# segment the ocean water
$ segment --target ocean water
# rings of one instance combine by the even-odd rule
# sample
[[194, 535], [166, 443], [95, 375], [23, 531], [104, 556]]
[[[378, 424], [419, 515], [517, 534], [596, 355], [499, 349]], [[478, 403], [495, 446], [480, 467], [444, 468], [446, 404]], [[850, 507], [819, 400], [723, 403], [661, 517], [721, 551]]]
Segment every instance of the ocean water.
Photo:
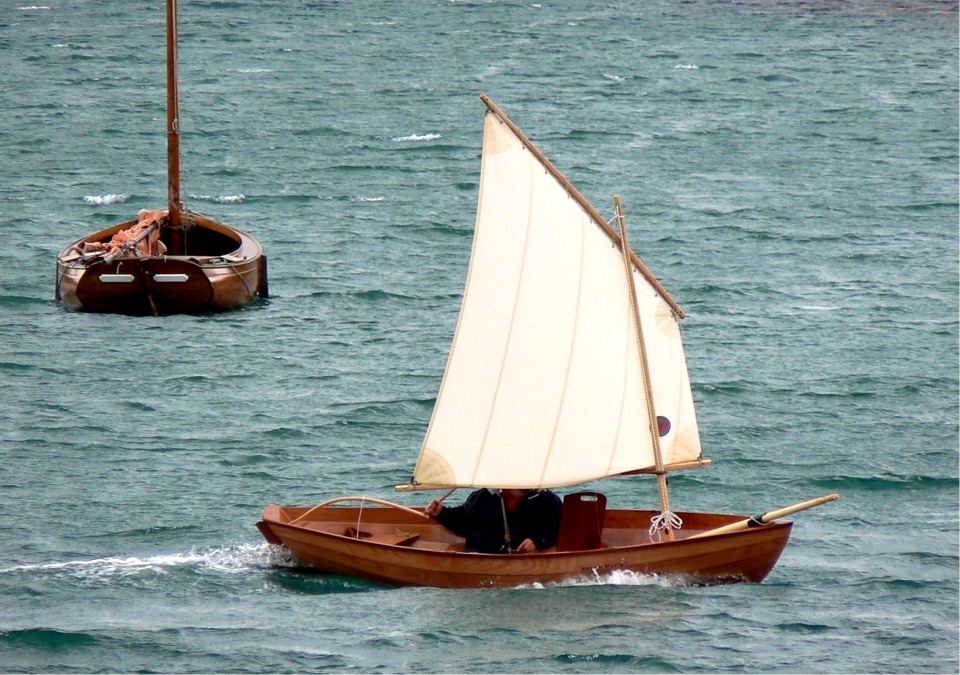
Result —
[[[958, 14], [955, 0], [561, 2], [180, 0], [184, 192], [188, 206], [251, 231], [269, 255], [271, 298], [230, 314], [157, 319], [68, 313], [53, 301], [55, 255], [71, 239], [165, 203], [164, 12], [161, 0], [33, 0], [0, 5], [0, 533], [0, 672], [661, 672], [958, 673]], [[602, 212], [612, 216], [612, 194], [622, 195], [634, 247], [688, 313], [684, 331], [704, 447], [715, 466], [670, 477], [673, 508], [755, 513], [836, 491], [843, 499], [795, 516], [794, 534], [779, 564], [764, 583], [703, 588], [638, 574], [600, 577], [553, 587], [466, 591], [402, 589], [307, 571], [264, 542], [253, 525], [267, 502], [309, 503], [340, 494], [365, 493], [418, 505], [430, 495], [396, 495], [391, 487], [409, 478], [442, 372], [465, 277], [478, 185], [484, 92], [489, 93]], [[641, 477], [603, 482], [612, 505], [654, 507], [655, 482]]]

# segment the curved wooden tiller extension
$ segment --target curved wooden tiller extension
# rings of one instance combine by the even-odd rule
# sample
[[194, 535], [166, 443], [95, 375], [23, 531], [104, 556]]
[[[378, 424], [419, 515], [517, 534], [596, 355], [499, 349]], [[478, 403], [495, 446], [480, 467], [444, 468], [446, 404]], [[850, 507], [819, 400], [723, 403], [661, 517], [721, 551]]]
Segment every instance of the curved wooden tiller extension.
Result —
[[313, 507], [297, 518], [290, 522], [291, 525], [295, 524], [315, 512], [333, 504], [341, 502], [350, 501], [370, 502], [389, 507], [394, 508], [414, 514], [425, 519], [431, 518], [422, 511], [415, 510], [403, 505], [378, 498], [360, 495], [353, 495], [333, 498], [320, 503]]

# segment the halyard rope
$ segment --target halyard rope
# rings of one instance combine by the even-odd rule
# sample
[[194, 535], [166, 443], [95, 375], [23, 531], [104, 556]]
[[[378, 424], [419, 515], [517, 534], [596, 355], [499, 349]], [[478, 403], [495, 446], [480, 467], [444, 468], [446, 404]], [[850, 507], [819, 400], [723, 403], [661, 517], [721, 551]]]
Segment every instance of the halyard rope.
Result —
[[649, 536], [654, 543], [660, 543], [662, 539], [661, 532], [671, 529], [678, 529], [682, 528], [683, 521], [678, 515], [670, 511], [667, 511], [651, 518], [651, 524], [649, 530]]
[[360, 507], [358, 512], [356, 530], [357, 534], [356, 535], [356, 539], [360, 540], [360, 528], [362, 516], [364, 505], [366, 501], [365, 499], [360, 499]]

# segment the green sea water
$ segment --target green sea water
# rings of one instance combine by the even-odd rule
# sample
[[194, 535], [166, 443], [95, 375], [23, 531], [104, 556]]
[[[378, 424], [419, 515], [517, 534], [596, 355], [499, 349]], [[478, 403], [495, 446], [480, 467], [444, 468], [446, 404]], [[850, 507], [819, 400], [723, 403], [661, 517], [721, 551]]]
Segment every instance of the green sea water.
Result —
[[[180, 43], [184, 186], [188, 206], [254, 233], [269, 255], [271, 298], [223, 315], [142, 318], [68, 313], [53, 301], [55, 255], [71, 239], [165, 203], [164, 12], [161, 0], [29, 0], [0, 7], [0, 672], [625, 672], [956, 673], [958, 664], [958, 17], [957, 2], [903, 0], [573, 2], [180, 0]], [[670, 476], [674, 509], [755, 513], [836, 491], [843, 499], [796, 516], [793, 537], [778, 565], [764, 583], [704, 588], [636, 574], [599, 577], [556, 587], [466, 591], [402, 589], [307, 571], [262, 540], [254, 525], [267, 502], [306, 503], [359, 492], [417, 505], [430, 495], [396, 495], [391, 488], [410, 476], [442, 373], [463, 286], [476, 206], [484, 91], [492, 96], [600, 211], [612, 217], [612, 194], [622, 195], [634, 247], [688, 314], [683, 327], [703, 446], [714, 467]], [[640, 477], [603, 482], [612, 506], [656, 507], [654, 481]]]

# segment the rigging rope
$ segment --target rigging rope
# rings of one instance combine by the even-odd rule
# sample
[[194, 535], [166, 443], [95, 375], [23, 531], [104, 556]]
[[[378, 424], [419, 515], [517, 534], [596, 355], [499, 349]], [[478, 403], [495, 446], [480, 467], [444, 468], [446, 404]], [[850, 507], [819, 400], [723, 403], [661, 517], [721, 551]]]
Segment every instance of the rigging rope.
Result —
[[504, 536], [504, 540], [506, 547], [508, 553], [514, 553], [511, 542], [509, 524], [507, 514], [506, 506], [503, 495], [503, 491], [499, 489], [499, 494], [501, 503], [501, 507], [503, 518]]
[[357, 533], [356, 535], [356, 539], [360, 540], [360, 527], [364, 505], [367, 501], [361, 497], [360, 503], [360, 507], [358, 512], [356, 529]]
[[676, 514], [670, 511], [667, 511], [651, 518], [651, 523], [648, 533], [653, 543], [660, 543], [662, 539], [661, 533], [670, 529], [682, 529], [683, 520]]

